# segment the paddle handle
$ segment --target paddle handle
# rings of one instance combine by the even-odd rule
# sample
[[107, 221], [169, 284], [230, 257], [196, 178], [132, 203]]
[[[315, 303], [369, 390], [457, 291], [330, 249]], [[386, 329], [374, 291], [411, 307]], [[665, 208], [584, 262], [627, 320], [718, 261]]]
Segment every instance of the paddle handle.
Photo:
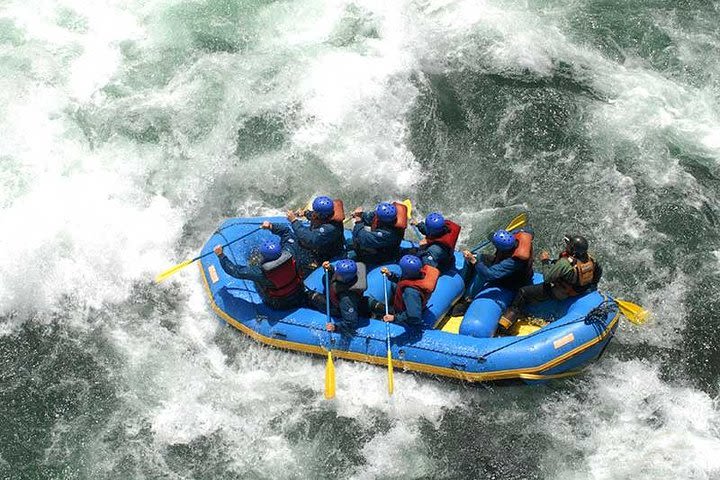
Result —
[[327, 269], [325, 272], [325, 288], [326, 308], [327, 322], [331, 324], [332, 320], [330, 310], [330, 287], [329, 272]]

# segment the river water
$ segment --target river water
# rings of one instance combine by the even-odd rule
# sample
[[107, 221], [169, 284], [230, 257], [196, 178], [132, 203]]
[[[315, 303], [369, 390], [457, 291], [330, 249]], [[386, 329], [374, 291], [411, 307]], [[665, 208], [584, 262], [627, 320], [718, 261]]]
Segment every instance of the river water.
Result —
[[[299, 0], [294, 2], [223, 0], [1, 0], [0, 5], [0, 285], [0, 474], [1, 478], [114, 479], [477, 478], [528, 479], [720, 478], [720, 167], [720, 2], [685, 0], [559, 0], [555, 1], [449, 0]], [[394, 398], [386, 398], [384, 368], [338, 361], [338, 399], [328, 403], [322, 396], [324, 360], [261, 347], [231, 328], [222, 328], [208, 308], [197, 271], [190, 267], [159, 287], [151, 283], [154, 274], [195, 253], [221, 220], [229, 216], [269, 214], [302, 205], [319, 192], [342, 197], [349, 207], [409, 196], [421, 213], [438, 209], [464, 226], [462, 244], [476, 243], [487, 229], [528, 210], [539, 248], [558, 249], [563, 233], [583, 232], [606, 269], [601, 288], [645, 305], [654, 315], [644, 327], [623, 323], [603, 359], [577, 378], [541, 386], [480, 386], [397, 372]]]

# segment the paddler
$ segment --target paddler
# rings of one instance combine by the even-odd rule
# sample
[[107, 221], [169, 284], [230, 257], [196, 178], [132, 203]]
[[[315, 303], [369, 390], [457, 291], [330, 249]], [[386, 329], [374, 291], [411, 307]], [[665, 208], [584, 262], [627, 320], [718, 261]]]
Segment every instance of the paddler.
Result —
[[567, 235], [563, 238], [564, 248], [556, 260], [551, 260], [548, 251], [541, 252], [540, 259], [542, 264], [541, 271], [544, 277], [543, 284], [525, 286], [521, 288], [510, 306], [501, 317], [501, 325], [513, 325], [521, 310], [527, 305], [551, 299], [560, 300], [579, 295], [595, 289], [602, 275], [602, 266], [588, 253], [589, 243], [585, 237], [578, 235]]
[[419, 241], [419, 248], [417, 254], [425, 265], [429, 265], [438, 269], [442, 274], [455, 267], [455, 258], [454, 254], [461, 228], [458, 224], [444, 218], [442, 214], [438, 212], [432, 212], [426, 216], [425, 220], [416, 224], [418, 231], [426, 237]]
[[463, 254], [467, 262], [474, 267], [475, 275], [471, 281], [468, 296], [463, 303], [458, 304], [453, 310], [453, 315], [462, 315], [474, 297], [484, 288], [497, 287], [515, 291], [526, 285], [532, 284], [533, 270], [533, 232], [522, 230], [512, 233], [502, 229], [495, 231], [490, 241], [495, 248], [494, 255], [482, 255], [479, 260], [472, 252], [464, 249]]
[[423, 263], [419, 257], [412, 255], [404, 255], [399, 262], [402, 273], [400, 277], [394, 274], [384, 267], [380, 270], [391, 281], [392, 301], [392, 314], [388, 314], [383, 317], [383, 321], [400, 323], [412, 328], [422, 328], [422, 313], [432, 293], [435, 289], [440, 273], [437, 268]]
[[[322, 262], [343, 257], [345, 253], [344, 229], [343, 225], [344, 217], [343, 202], [338, 199], [334, 200], [327, 196], [318, 196], [312, 203], [312, 210], [287, 211], [287, 218], [291, 225], [296, 238], [307, 259], [303, 258], [311, 270], [318, 267]], [[308, 226], [302, 221], [302, 217], [310, 221]]]
[[400, 247], [408, 221], [407, 214], [407, 207], [403, 204], [398, 202], [390, 203], [385, 202], [378, 204], [374, 212], [364, 212], [361, 207], [356, 208], [352, 215], [355, 223], [352, 234], [355, 255], [358, 261], [376, 265], [396, 262], [400, 255]]
[[[345, 335], [353, 334], [358, 324], [359, 314], [368, 316], [368, 300], [363, 295], [367, 287], [366, 268], [364, 264], [350, 259], [342, 259], [333, 266], [328, 260], [321, 265], [325, 270], [325, 275], [330, 275], [330, 314], [337, 319], [326, 324], [326, 329], [331, 332], [336, 331]], [[319, 311], [325, 312], [326, 306], [326, 299], [324, 294], [314, 293], [311, 298], [311, 305]], [[323, 286], [326, 280], [323, 276]]]
[[222, 268], [228, 274], [236, 278], [254, 281], [258, 291], [267, 305], [271, 308], [281, 310], [300, 307], [306, 304], [306, 294], [300, 271], [300, 267], [296, 261], [295, 256], [296, 242], [289, 226], [281, 224], [273, 224], [266, 221], [262, 223], [261, 228], [269, 230], [280, 238], [279, 242], [276, 238], [267, 239], [260, 244], [259, 251], [263, 260], [260, 265], [252, 265], [242, 266], [234, 264], [223, 252], [223, 247], [219, 245], [215, 246], [213, 250], [218, 257]]

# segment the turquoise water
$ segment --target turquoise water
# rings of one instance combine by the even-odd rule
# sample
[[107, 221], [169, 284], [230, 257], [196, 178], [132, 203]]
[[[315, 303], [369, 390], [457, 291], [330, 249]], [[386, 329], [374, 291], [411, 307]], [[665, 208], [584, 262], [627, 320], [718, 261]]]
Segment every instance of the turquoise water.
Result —
[[[720, 6], [717, 2], [625, 1], [297, 1], [0, 1], [0, 250], [0, 375], [0, 478], [506, 478], [596, 479], [717, 478], [720, 474], [720, 336], [720, 221]], [[301, 205], [318, 192], [341, 196], [351, 208], [391, 197], [412, 198], [421, 214], [438, 208], [464, 225], [461, 242], [467, 246], [523, 209], [529, 211], [539, 247], [557, 249], [564, 232], [585, 232], [606, 270], [602, 288], [645, 305], [655, 315], [643, 328], [624, 323], [603, 359], [578, 378], [541, 387], [475, 386], [397, 372], [395, 397], [387, 400], [384, 369], [346, 362], [337, 363], [338, 397], [333, 403], [322, 400], [324, 360], [263, 348], [231, 329], [220, 327], [207, 306], [197, 272], [190, 267], [162, 286], [152, 284], [153, 275], [195, 252], [225, 216], [273, 214]]]

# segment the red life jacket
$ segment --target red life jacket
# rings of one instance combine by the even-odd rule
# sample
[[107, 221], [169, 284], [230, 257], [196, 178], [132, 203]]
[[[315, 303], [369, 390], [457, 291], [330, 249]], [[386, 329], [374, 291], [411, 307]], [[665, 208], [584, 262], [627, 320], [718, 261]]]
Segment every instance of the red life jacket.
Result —
[[[397, 202], [393, 202], [397, 212], [395, 224], [391, 226], [404, 231], [407, 227], [408, 221], [407, 210], [407, 206], [401, 203]], [[377, 214], [373, 218], [371, 228], [373, 231], [377, 229], [380, 223]]]
[[324, 223], [338, 223], [342, 224], [345, 219], [344, 206], [342, 200], [338, 199], [333, 200], [333, 205], [334, 209], [332, 217], [329, 218], [331, 219], [321, 220], [315, 212], [311, 217], [311, 226], [316, 227]]
[[342, 292], [346, 291], [355, 292], [362, 296], [367, 288], [367, 277], [365, 264], [361, 262], [356, 262], [357, 268], [356, 280], [352, 285], [348, 285], [344, 282], [342, 282], [337, 278], [337, 274], [334, 274], [330, 282], [330, 300], [333, 305], [339, 306], [338, 290], [338, 286], [342, 285]]
[[303, 286], [302, 277], [301, 277], [294, 258], [289, 252], [283, 251], [280, 257], [276, 260], [264, 263], [261, 267], [265, 276], [274, 286], [265, 288], [265, 293], [272, 298], [282, 298], [290, 295], [294, 293]]
[[436, 268], [429, 265], [424, 265], [421, 269], [421, 277], [416, 279], [402, 279], [398, 282], [393, 300], [393, 305], [396, 312], [400, 312], [406, 309], [403, 298], [403, 293], [406, 288], [413, 288], [417, 290], [421, 293], [422, 303], [422, 308], [425, 308], [428, 300], [435, 288], [441, 272]]
[[427, 245], [439, 244], [446, 247], [451, 250], [455, 249], [461, 229], [459, 225], [449, 220], [445, 220], [445, 226], [447, 227], [447, 231], [441, 235], [436, 237], [426, 236]]
[[512, 251], [504, 252], [497, 251], [493, 263], [494, 265], [508, 258], [512, 258], [525, 263], [525, 268], [521, 271], [511, 275], [494, 283], [509, 288], [518, 288], [524, 283], [531, 281], [533, 276], [533, 245], [532, 247], [533, 234], [522, 231], [515, 234], [516, 246]]

